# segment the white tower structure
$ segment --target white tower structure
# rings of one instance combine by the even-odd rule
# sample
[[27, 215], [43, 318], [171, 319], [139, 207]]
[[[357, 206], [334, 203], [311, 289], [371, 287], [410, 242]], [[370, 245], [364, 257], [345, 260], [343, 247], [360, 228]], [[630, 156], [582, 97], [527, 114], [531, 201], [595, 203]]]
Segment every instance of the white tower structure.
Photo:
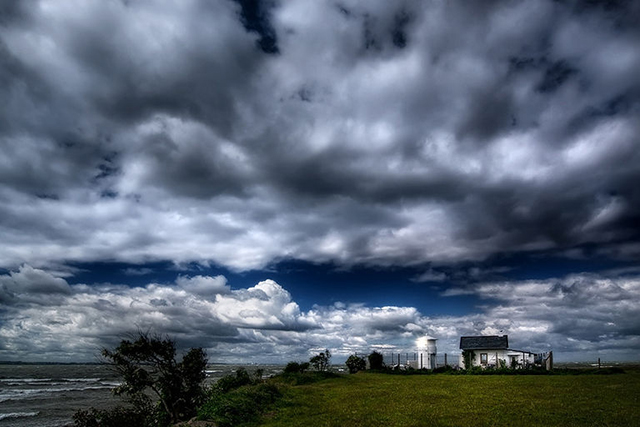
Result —
[[418, 353], [417, 352], [416, 369], [435, 369], [437, 366], [436, 362], [437, 348], [436, 343], [437, 339], [427, 336], [417, 339]]

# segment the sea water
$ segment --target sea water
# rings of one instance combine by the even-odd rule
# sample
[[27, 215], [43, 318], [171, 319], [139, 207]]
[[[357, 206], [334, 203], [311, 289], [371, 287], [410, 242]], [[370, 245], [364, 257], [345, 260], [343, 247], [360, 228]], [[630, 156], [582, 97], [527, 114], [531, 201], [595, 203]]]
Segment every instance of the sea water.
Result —
[[[51, 427], [73, 426], [72, 416], [79, 409], [87, 409], [91, 407], [104, 409], [125, 403], [118, 397], [113, 396], [112, 389], [120, 383], [118, 375], [106, 365], [10, 365], [0, 365], [0, 427], [24, 427], [28, 426]], [[234, 373], [241, 365], [209, 365], [207, 369], [207, 382], [212, 383], [223, 376]], [[281, 372], [282, 367], [274, 365], [244, 366], [250, 373], [263, 368], [265, 377]]]

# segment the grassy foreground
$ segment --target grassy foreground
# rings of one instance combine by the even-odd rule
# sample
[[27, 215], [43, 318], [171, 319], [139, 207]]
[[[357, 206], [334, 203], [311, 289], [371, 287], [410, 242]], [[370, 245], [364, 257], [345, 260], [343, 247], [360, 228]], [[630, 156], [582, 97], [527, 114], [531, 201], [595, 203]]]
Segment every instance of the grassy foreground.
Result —
[[624, 374], [610, 375], [507, 376], [474, 376], [458, 375], [400, 376], [380, 374], [359, 374], [330, 379], [316, 383], [288, 388], [276, 409], [265, 416], [260, 425], [271, 426], [507, 426], [515, 425], [532, 426], [640, 426], [640, 372], [632, 371]]

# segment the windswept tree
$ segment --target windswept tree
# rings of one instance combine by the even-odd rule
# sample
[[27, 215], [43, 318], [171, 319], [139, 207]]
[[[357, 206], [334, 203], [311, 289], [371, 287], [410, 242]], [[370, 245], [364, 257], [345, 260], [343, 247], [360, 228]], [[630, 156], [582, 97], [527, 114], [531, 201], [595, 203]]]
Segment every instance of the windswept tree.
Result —
[[[138, 413], [147, 414], [146, 419], [157, 425], [166, 425], [189, 419], [196, 415], [198, 405], [204, 401], [205, 395], [204, 381], [206, 377], [207, 356], [202, 348], [192, 348], [185, 354], [179, 363], [176, 359], [176, 347], [174, 341], [145, 333], [140, 333], [136, 340], [122, 340], [114, 350], [102, 349], [102, 355], [122, 378], [122, 383], [114, 389], [114, 394], [125, 396]], [[91, 414], [78, 412], [75, 418], [78, 426], [79, 413], [85, 418], [84, 425], [94, 425], [85, 419]], [[93, 414], [103, 419], [109, 419], [109, 414], [94, 410]], [[98, 419], [97, 425], [108, 425]], [[154, 407], [155, 399], [159, 403]], [[156, 399], [151, 398], [154, 394]]]
[[322, 372], [329, 370], [331, 355], [330, 351], [327, 348], [325, 351], [318, 354], [310, 359], [310, 363], [317, 371]]

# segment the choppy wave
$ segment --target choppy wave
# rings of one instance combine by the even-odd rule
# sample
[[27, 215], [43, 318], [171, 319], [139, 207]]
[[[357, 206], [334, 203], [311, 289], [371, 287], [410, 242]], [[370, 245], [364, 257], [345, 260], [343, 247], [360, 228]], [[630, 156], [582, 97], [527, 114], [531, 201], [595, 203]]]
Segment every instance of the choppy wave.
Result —
[[49, 378], [6, 378], [4, 379], [0, 379], [0, 382], [7, 383], [43, 383], [55, 381], [62, 382], [97, 382], [101, 381], [101, 378], [59, 378], [55, 379]]
[[0, 391], [0, 402], [11, 400], [19, 400], [45, 394], [50, 394], [62, 392], [82, 391], [93, 390], [110, 389], [114, 387], [111, 383], [107, 384], [102, 384], [89, 386], [79, 387], [46, 388], [28, 389], [12, 389]]
[[11, 418], [12, 418], [33, 417], [38, 415], [40, 413], [38, 412], [16, 412], [12, 413], [0, 413], [0, 420]]
[[123, 384], [122, 383], [122, 382], [105, 381], [100, 383], [103, 384], [101, 385], [112, 387], [117, 387]]

